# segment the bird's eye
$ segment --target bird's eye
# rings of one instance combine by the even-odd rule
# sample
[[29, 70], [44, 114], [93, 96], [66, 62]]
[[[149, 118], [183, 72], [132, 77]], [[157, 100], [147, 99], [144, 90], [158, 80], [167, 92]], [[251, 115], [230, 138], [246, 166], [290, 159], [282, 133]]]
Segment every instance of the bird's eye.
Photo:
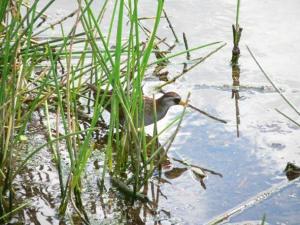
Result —
[[180, 98], [175, 98], [174, 100], [175, 104], [179, 104], [181, 100]]

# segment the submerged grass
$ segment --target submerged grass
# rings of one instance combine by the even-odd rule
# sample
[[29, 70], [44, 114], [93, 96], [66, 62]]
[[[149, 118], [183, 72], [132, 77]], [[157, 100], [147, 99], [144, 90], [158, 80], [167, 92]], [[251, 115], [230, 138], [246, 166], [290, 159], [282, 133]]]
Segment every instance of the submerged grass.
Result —
[[289, 106], [299, 115], [300, 115], [300, 112], [296, 107], [282, 92], [275, 84], [271, 79], [269, 75], [265, 72], [263, 68], [260, 64], [256, 58], [253, 53], [248, 46], [246, 46], [248, 51], [255, 62], [261, 71], [262, 73], [265, 77], [270, 83], [276, 91]]
[[[254, 55], [254, 54], [250, 49], [248, 46], [246, 46], [248, 51], [251, 56], [262, 73], [272, 86], [275, 90], [287, 104], [298, 116], [300, 115], [300, 111], [299, 110], [291, 100], [287, 98], [284, 94], [277, 86], [273, 81], [271, 78], [265, 71]], [[300, 127], [300, 124], [294, 119], [293, 119], [289, 116], [279, 110], [275, 108], [276, 111], [283, 116], [289, 120], [297, 126]]]
[[[98, 129], [97, 125], [107, 104], [107, 94], [111, 94], [109, 101], [111, 109], [107, 141], [105, 145], [105, 161], [100, 180], [103, 187], [107, 172], [116, 181], [123, 184], [131, 190], [134, 198], [160, 165], [174, 140], [181, 124], [185, 111], [161, 131], [157, 131], [157, 117], [154, 112], [154, 124], [153, 137], [148, 138], [144, 129], [144, 117], [143, 82], [145, 74], [150, 66], [174, 57], [212, 45], [216, 42], [173, 54], [169, 54], [166, 58], [154, 60], [152, 53], [158, 51], [156, 47], [161, 43], [166, 44], [157, 33], [163, 11], [164, 0], [158, 0], [156, 4], [156, 13], [151, 31], [141, 24], [138, 8], [140, 3], [136, 0], [122, 0], [111, 2], [113, 11], [106, 10], [109, 4], [108, 0], [104, 1], [100, 10], [96, 12], [91, 8], [93, 1], [85, 0], [77, 0], [78, 9], [50, 26], [40, 27], [45, 21], [47, 9], [55, 2], [50, 0], [41, 10], [37, 0], [29, 7], [22, 1], [14, 1], [2, 0], [0, 7], [0, 152], [0, 220], [5, 223], [19, 209], [26, 207], [27, 203], [18, 206], [15, 202], [14, 180], [41, 150], [50, 149], [59, 178], [61, 197], [59, 213], [64, 216], [68, 207], [72, 207], [86, 225], [89, 221], [81, 196], [84, 183], [82, 176], [91, 156], [94, 131]], [[42, 124], [47, 137], [44, 144], [33, 149], [22, 158], [13, 158], [16, 149], [26, 132], [34, 114], [43, 108], [44, 116]], [[89, 120], [89, 128], [82, 128], [83, 112], [79, 109], [85, 98], [93, 105], [93, 113]], [[62, 35], [54, 39], [45, 40], [39, 39], [39, 35], [46, 34], [49, 27], [59, 27]], [[177, 128], [165, 144], [159, 145], [158, 138], [163, 132], [176, 123]], [[76, 21], [67, 33], [62, 23], [74, 16]], [[97, 91], [94, 95], [86, 94], [87, 82], [97, 85]], [[104, 16], [111, 18], [106, 25], [103, 21]], [[68, 164], [62, 160], [62, 155], [67, 155]], [[65, 153], [58, 148], [65, 145]], [[224, 46], [222, 45], [210, 54], [212, 54]], [[209, 55], [198, 62], [203, 62]], [[51, 122], [53, 117], [56, 123]], [[63, 166], [68, 168], [63, 171]]]

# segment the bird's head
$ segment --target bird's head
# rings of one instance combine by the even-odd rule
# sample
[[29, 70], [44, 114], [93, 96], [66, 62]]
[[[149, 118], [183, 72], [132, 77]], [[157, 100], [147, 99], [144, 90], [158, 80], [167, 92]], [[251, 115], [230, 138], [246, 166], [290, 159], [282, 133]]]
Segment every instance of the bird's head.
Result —
[[166, 107], [170, 107], [174, 105], [181, 105], [185, 106], [187, 103], [181, 100], [181, 98], [177, 93], [173, 92], [168, 92], [166, 93], [162, 96], [159, 98], [159, 103]]

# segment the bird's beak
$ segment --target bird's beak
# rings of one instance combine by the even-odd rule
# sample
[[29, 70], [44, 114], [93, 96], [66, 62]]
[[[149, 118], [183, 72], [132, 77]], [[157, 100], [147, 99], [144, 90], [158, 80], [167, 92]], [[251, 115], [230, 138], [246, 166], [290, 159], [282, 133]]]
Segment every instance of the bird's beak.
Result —
[[188, 102], [186, 101], [182, 101], [182, 99], [179, 103], [179, 105], [185, 106], [184, 107], [188, 105]]

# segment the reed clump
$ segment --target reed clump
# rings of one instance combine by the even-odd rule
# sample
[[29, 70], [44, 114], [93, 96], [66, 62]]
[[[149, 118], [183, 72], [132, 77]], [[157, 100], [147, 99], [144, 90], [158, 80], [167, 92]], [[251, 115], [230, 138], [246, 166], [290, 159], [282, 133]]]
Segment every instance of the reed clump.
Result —
[[[82, 177], [92, 151], [93, 133], [97, 130], [105, 108], [105, 97], [109, 90], [112, 94], [110, 101], [111, 111], [106, 141], [104, 145], [105, 161], [99, 181], [102, 188], [107, 172], [118, 186], [132, 193], [132, 199], [139, 198], [139, 192], [162, 162], [178, 132], [185, 110], [162, 131], [158, 132], [156, 122], [156, 114], [152, 138], [146, 138], [144, 119], [143, 82], [147, 69], [151, 66], [185, 53], [219, 43], [219, 42], [203, 45], [150, 62], [159, 44], [166, 44], [157, 34], [163, 11], [164, 0], [158, 0], [156, 4], [156, 13], [153, 26], [150, 30], [141, 24], [139, 12], [139, 3], [135, 0], [104, 1], [99, 11], [95, 12], [91, 7], [93, 0], [77, 0], [77, 10], [50, 25], [44, 25], [47, 18], [47, 11], [55, 1], [48, 1], [44, 7], [40, 8], [37, 0], [29, 7], [25, 1], [2, 0], [0, 7], [0, 172], [0, 222], [7, 222], [14, 213], [27, 206], [28, 202], [19, 205], [15, 204], [13, 183], [16, 177], [39, 152], [47, 150], [51, 151], [59, 179], [61, 200], [59, 212], [63, 216], [69, 206], [78, 214], [84, 223], [88, 224], [89, 220], [82, 201], [81, 196], [83, 182]], [[43, 111], [42, 126], [46, 135], [45, 143], [32, 149], [21, 159], [14, 158], [18, 143], [26, 139], [26, 130], [32, 119], [32, 115], [39, 110]], [[158, 137], [174, 123], [178, 126], [165, 144], [158, 144]], [[55, 38], [49, 38], [45, 40], [39, 37], [54, 27], [62, 34]], [[86, 83], [95, 84], [99, 90], [93, 95], [87, 93]], [[90, 117], [80, 108], [85, 103], [93, 107], [93, 112]], [[69, 30], [65, 30], [63, 23], [70, 18], [76, 19]], [[67, 165], [62, 159], [62, 153], [58, 148], [65, 145], [64, 155], [67, 155]], [[82, 121], [89, 121], [89, 127], [83, 127]], [[125, 119], [121, 122], [119, 115], [122, 110]], [[111, 18], [107, 25], [103, 21], [104, 17]], [[50, 116], [55, 117], [56, 123], [51, 122]], [[114, 10], [107, 10], [110, 4]], [[68, 168], [63, 172], [62, 167]]]

